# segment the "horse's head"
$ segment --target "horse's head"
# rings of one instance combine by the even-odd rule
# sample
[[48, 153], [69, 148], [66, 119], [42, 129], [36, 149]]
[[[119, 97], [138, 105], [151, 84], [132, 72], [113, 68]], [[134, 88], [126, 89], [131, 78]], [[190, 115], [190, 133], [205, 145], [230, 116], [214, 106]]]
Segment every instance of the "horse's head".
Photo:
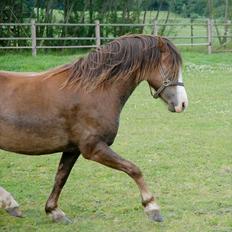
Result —
[[[188, 105], [188, 101], [182, 77], [181, 63], [181, 58], [179, 54], [173, 44], [172, 45], [169, 40], [161, 49], [161, 57], [160, 62], [155, 70], [151, 72], [147, 80], [149, 84], [152, 96], [155, 98], [161, 98], [164, 102], [168, 104], [169, 111], [174, 112], [181, 112], [186, 109]], [[157, 92], [152, 93], [152, 88]]]

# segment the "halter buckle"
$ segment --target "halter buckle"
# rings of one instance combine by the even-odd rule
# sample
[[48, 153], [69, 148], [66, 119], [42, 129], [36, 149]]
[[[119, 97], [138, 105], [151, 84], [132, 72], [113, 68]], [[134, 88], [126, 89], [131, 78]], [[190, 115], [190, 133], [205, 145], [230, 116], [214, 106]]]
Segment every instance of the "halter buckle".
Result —
[[163, 86], [167, 87], [168, 86], [172, 83], [171, 82], [169, 79], [163, 81]]

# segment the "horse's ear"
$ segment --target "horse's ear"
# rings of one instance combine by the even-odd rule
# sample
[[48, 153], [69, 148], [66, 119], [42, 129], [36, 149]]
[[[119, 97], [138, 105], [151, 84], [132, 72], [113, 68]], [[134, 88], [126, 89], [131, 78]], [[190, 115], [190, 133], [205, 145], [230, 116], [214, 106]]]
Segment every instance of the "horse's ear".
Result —
[[167, 52], [166, 51], [166, 44], [162, 37], [158, 37], [158, 42], [157, 40], [158, 44], [158, 48], [159, 48], [161, 53]]

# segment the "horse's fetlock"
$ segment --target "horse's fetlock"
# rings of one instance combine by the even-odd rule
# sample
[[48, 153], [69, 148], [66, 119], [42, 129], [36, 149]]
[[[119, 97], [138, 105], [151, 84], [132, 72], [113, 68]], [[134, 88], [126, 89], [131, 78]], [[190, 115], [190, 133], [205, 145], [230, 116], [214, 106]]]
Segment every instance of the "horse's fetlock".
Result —
[[51, 204], [52, 203], [47, 203], [45, 207], [45, 211], [47, 215], [48, 214], [52, 212], [53, 210], [57, 208], [57, 205]]
[[151, 196], [151, 197], [147, 199], [143, 199], [142, 201], [142, 205], [146, 208], [150, 203], [151, 205], [156, 203], [154, 203], [155, 200], [153, 196]]

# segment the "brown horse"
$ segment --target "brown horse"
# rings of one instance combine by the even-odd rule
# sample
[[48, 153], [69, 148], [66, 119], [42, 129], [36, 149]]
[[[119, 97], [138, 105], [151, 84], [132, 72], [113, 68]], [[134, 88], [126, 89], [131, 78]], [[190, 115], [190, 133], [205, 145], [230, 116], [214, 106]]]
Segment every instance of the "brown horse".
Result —
[[0, 72], [0, 148], [8, 151], [30, 155], [51, 154], [57, 152], [63, 152], [56, 175], [54, 186], [45, 207], [46, 213], [51, 216], [54, 221], [70, 221], [58, 207], [58, 198], [73, 166], [81, 153], [85, 158], [127, 173], [137, 184], [140, 192], [144, 209], [150, 218], [156, 221], [162, 221], [159, 208], [145, 181], [139, 168], [131, 162], [123, 159], [109, 147], [114, 141], [118, 129], [120, 112], [128, 98], [141, 81], [146, 80], [150, 87], [152, 96], [156, 98], [160, 97], [168, 105], [168, 109], [173, 112], [182, 112], [187, 106], [188, 102], [186, 93], [183, 86], [181, 70], [181, 57], [173, 44], [166, 38], [144, 35], [129, 35], [117, 39], [89, 53], [88, 57], [82, 58], [75, 62], [43, 73], [22, 73]]

